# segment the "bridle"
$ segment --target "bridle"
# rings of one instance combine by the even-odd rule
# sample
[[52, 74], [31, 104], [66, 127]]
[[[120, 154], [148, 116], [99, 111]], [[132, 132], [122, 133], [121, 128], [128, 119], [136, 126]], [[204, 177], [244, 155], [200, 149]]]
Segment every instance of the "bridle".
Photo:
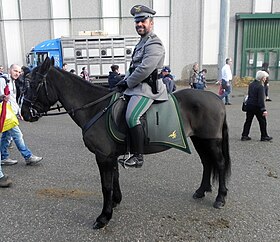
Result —
[[[77, 108], [69, 108], [71, 109], [64, 111], [66, 112], [60, 112], [60, 108], [64, 107], [62, 106], [57, 105], [59, 106], [53, 108], [49, 108], [47, 111], [41, 112], [41, 113], [36, 110], [41, 108], [40, 106], [36, 104], [36, 102], [38, 98], [40, 90], [43, 88], [46, 96], [48, 100], [48, 102], [50, 102], [48, 89], [47, 82], [47, 77], [48, 71], [46, 74], [42, 74], [37, 72], [35, 74], [41, 78], [37, 87], [36, 88], [35, 92], [34, 94], [31, 85], [32, 84], [29, 80], [30, 84], [29, 87], [31, 90], [31, 99], [27, 99], [24, 95], [23, 102], [29, 103], [29, 110], [32, 118], [39, 118], [43, 116], [59, 115], [64, 114], [69, 114], [73, 117], [77, 111], [83, 110], [93, 106], [111, 97], [116, 93], [117, 93], [117, 90], [112, 91], [98, 99], [94, 101]], [[115, 101], [111, 103], [98, 113], [84, 126], [83, 131], [84, 133], [112, 106], [118, 99], [115, 100]], [[56, 113], [48, 114], [47, 112], [53, 110], [58, 110], [59, 112], [60, 113]], [[124, 98], [122, 95], [120, 98]]]

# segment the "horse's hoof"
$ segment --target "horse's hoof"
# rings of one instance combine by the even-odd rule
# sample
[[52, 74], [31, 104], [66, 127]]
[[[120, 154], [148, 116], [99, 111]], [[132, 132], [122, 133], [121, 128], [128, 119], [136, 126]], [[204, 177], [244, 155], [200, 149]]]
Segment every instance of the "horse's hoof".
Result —
[[95, 223], [93, 225], [93, 229], [99, 229], [104, 228], [107, 224], [101, 222], [95, 221]]
[[220, 201], [215, 201], [213, 205], [214, 208], [221, 209], [223, 206], [224, 208], [225, 202], [221, 201]]
[[194, 200], [195, 199], [199, 199], [205, 197], [205, 195], [206, 194], [202, 193], [195, 192], [193, 195]]

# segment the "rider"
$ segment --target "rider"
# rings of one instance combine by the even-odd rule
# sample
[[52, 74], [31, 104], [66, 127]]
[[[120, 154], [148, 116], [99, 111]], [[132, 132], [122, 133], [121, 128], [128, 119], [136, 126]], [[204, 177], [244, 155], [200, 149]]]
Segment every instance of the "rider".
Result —
[[135, 154], [125, 161], [125, 165], [135, 167], [141, 167], [144, 161], [143, 157], [144, 149], [144, 131], [139, 119], [149, 108], [152, 104], [154, 100], [163, 101], [167, 100], [168, 98], [166, 87], [162, 80], [158, 78], [158, 68], [162, 67], [164, 61], [165, 53], [164, 47], [161, 41], [153, 31], [153, 17], [156, 12], [151, 8], [141, 5], [137, 5], [132, 8], [130, 12], [134, 17], [135, 27], [137, 32], [141, 37], [133, 52], [132, 59], [129, 70], [123, 81], [122, 79], [116, 86], [123, 90], [125, 95], [129, 96], [129, 100], [126, 112], [126, 121], [128, 125], [132, 144], [132, 149]]

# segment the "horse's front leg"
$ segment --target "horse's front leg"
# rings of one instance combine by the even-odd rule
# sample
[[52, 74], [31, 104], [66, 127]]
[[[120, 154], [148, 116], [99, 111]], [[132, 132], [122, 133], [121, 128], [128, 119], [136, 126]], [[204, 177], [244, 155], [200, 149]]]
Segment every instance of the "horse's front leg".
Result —
[[114, 165], [113, 184], [113, 203], [112, 205], [114, 209], [120, 203], [122, 199], [122, 195], [119, 182], [119, 173], [117, 157], [114, 160]]
[[114, 174], [116, 173], [114, 160], [112, 160], [112, 158], [105, 157], [107, 158], [101, 157], [103, 156], [96, 155], [96, 158], [100, 173], [102, 189], [103, 197], [103, 208], [101, 213], [97, 218], [93, 226], [94, 229], [99, 229], [105, 227], [109, 222], [112, 217], [113, 209], [113, 200]]

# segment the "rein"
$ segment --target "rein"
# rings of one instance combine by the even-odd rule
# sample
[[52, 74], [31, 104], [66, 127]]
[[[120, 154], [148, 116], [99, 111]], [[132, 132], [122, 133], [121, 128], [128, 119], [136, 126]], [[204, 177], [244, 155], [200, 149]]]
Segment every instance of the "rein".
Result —
[[[62, 112], [60, 112], [60, 108], [63, 108], [63, 106], [58, 106], [54, 108], [52, 108], [48, 111], [57, 110], [59, 111], [59, 113], [55, 113], [49, 114], [47, 112], [43, 113], [37, 113], [41, 116], [52, 116], [64, 114], [69, 114], [73, 116], [74, 116], [77, 111], [83, 110], [90, 107], [95, 105], [108, 98], [114, 95], [118, 91], [113, 91], [94, 101], [77, 108], [72, 108], [66, 111]], [[105, 109], [108, 108], [107, 106]]]
[[[60, 110], [63, 106], [56, 105], [58, 106], [56, 107], [48, 109], [50, 110], [48, 111], [57, 110], [59, 111], [59, 113], [55, 113], [49, 114], [47, 112], [41, 113], [36, 112], [39, 117], [46, 116], [52, 116], [65, 114], [69, 114], [73, 116], [75, 115], [75, 112], [88, 108], [95, 105], [104, 100], [114, 95], [117, 91], [115, 90], [98, 99], [94, 101], [77, 108], [72, 108], [63, 112], [60, 112]], [[36, 75], [43, 77], [42, 81], [41, 81], [36, 89], [36, 94], [38, 93], [40, 88], [43, 86], [45, 87], [45, 91], [48, 98], [48, 92], [46, 79], [47, 73], [43, 75], [39, 73], [36, 73]], [[35, 100], [30, 100], [24, 97], [23, 100], [31, 104], [32, 107], [37, 106], [33, 104], [36, 100], [37, 98], [37, 94], [34, 99]]]

